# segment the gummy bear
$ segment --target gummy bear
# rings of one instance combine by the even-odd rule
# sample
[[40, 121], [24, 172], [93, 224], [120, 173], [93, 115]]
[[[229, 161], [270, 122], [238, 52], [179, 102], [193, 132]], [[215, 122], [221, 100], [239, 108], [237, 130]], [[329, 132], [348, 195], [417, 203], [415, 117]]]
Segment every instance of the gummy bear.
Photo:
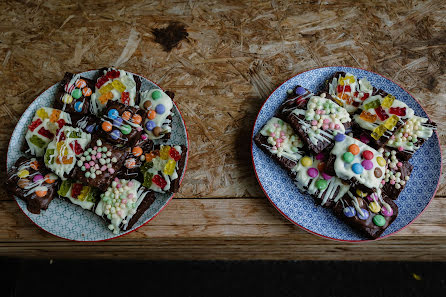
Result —
[[375, 111], [378, 117], [379, 117], [381, 121], [385, 121], [389, 117], [382, 107], [381, 106], [377, 106], [379, 107], [375, 108]]
[[387, 130], [385, 126], [383, 125], [379, 125], [379, 126], [375, 128], [371, 134], [372, 137], [376, 140], [378, 140]]
[[100, 89], [108, 80], [108, 78], [104, 76], [100, 77], [97, 81], [96, 86], [95, 84], [96, 88]]
[[150, 188], [152, 184], [152, 180], [153, 174], [148, 172], [144, 172], [144, 177], [143, 186], [147, 188]]
[[81, 201], [85, 201], [86, 198], [89, 193], [91, 188], [88, 186], [83, 186], [83, 187], [80, 193], [77, 198], [77, 199]]
[[129, 103], [130, 100], [129, 97], [129, 93], [127, 92], [122, 92], [121, 97], [121, 102], [124, 104], [129, 105], [130, 101]]
[[54, 158], [51, 157], [54, 155], [55, 151], [54, 149], [47, 149], [45, 154], [44, 161], [47, 164], [53, 164], [54, 162]]
[[360, 118], [365, 121], [373, 123], [376, 121], [377, 117], [376, 115], [371, 114], [371, 113], [364, 110], [360, 115]]
[[59, 127], [59, 129], [63, 127], [66, 123], [64, 119], [59, 119], [57, 122], [57, 123]]
[[83, 153], [83, 150], [79, 143], [75, 140], [73, 145], [73, 142], [69, 142], [71, 143], [69, 144], [71, 149], [73, 150], [76, 155], [79, 155]]
[[349, 75], [344, 78], [344, 82], [348, 82], [346, 83], [351, 84], [355, 82], [355, 78], [352, 76]]
[[392, 105], [395, 99], [395, 97], [389, 94], [385, 97], [384, 98], [382, 101], [381, 106], [384, 108], [390, 108]]
[[343, 93], [339, 93], [338, 92], [337, 97], [343, 100], [347, 100], [350, 96], [347, 94]]
[[65, 134], [66, 133], [62, 132], [59, 134], [58, 141], [64, 141], [66, 138]]
[[169, 145], [167, 145], [163, 146], [160, 150], [160, 158], [164, 160], [167, 160], [169, 157], [169, 152], [171, 148]]
[[364, 93], [362, 97], [361, 98], [362, 101], [365, 101], [368, 97], [369, 99], [369, 93]]
[[71, 138], [81, 138], [81, 132], [76, 131], [72, 131], [69, 136]]
[[363, 107], [365, 110], [372, 109], [376, 108], [380, 106], [380, 100], [378, 99], [376, 100], [375, 100], [366, 104], [365, 103]]
[[388, 118], [384, 124], [385, 127], [389, 130], [393, 130], [393, 129], [396, 125], [397, 124], [399, 119], [396, 115], [392, 115], [389, 119]]
[[126, 88], [122, 83], [120, 80], [117, 79], [112, 82], [112, 86], [121, 93], [125, 91], [126, 89]]
[[155, 175], [154, 177], [153, 175], [152, 182], [162, 189], [164, 189], [164, 188], [167, 184], [167, 183], [163, 177], [159, 175]]
[[42, 122], [43, 121], [39, 118], [38, 118], [29, 125], [28, 128], [30, 131], [34, 131], [36, 127], [37, 128]]
[[70, 189], [72, 182], [68, 180], [64, 180], [61, 185], [58, 191], [57, 192], [60, 196], [64, 196], [65, 197]]
[[176, 165], [176, 162], [173, 160], [169, 160], [166, 164], [163, 171], [164, 174], [171, 175], [174, 173]]
[[37, 110], [36, 113], [37, 116], [42, 119], [46, 119], [49, 118], [49, 117], [46, 111], [44, 110], [46, 109], [41, 108]]
[[81, 183], [76, 183], [72, 185], [71, 190], [71, 195], [73, 198], [77, 198], [80, 194], [82, 190], [83, 186]]
[[39, 134], [47, 138], [52, 139], [54, 136], [55, 135], [43, 127], [42, 127], [38, 130], [38, 134]]
[[181, 156], [179, 152], [174, 148], [172, 147], [169, 151], [169, 153], [170, 157], [176, 161], [180, 160]]
[[394, 114], [398, 116], [405, 116], [406, 114], [406, 108], [404, 107], [390, 107], [389, 112], [390, 114]]
[[135, 87], [136, 85], [134, 81], [128, 77], [127, 76], [123, 76], [121, 79], [122, 83], [127, 87], [125, 88], [129, 90]]
[[107, 93], [111, 91], [113, 89], [113, 85], [110, 83], [108, 84], [107, 84], [103, 86], [99, 89], [99, 93], [102, 95]]
[[351, 92], [351, 87], [347, 85], [348, 86], [344, 86], [338, 85], [337, 90], [338, 93], [349, 92]]
[[59, 164], [72, 164], [74, 160], [73, 156], [68, 158], [67, 156], [58, 156], [60, 157], [56, 158], [56, 163]]

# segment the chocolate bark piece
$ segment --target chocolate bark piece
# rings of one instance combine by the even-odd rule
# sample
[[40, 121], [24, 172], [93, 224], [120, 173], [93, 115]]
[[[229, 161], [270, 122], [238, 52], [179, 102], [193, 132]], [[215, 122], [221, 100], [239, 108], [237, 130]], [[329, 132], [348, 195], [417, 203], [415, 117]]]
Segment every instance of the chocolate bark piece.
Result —
[[92, 114], [88, 114], [74, 119], [73, 120], [73, 127], [79, 128], [88, 133], [92, 134], [97, 132], [99, 128], [101, 122], [99, 118]]
[[384, 174], [384, 178], [381, 185], [381, 189], [383, 196], [387, 197], [391, 199], [396, 200], [404, 189], [406, 185], [410, 178], [411, 173], [413, 169], [413, 165], [407, 161], [398, 159], [397, 150], [385, 147], [387, 148], [383, 151], [382, 149], [384, 157], [387, 161], [387, 165], [386, 170]]
[[386, 162], [381, 153], [360, 141], [349, 136], [340, 133], [335, 136], [335, 144], [330, 153], [325, 170], [329, 175], [333, 175], [338, 177], [361, 189], [362, 191], [369, 192], [378, 190], [384, 177]]
[[8, 172], [6, 183], [5, 183], [7, 192], [16, 196], [26, 202], [28, 211], [35, 214], [40, 214], [41, 210], [46, 210], [56, 194], [56, 192], [59, 181], [57, 176], [46, 169], [42, 161], [35, 158], [29, 158], [21, 156], [15, 163]]
[[147, 138], [141, 138], [134, 147], [126, 148], [127, 153], [128, 153], [123, 166], [119, 171], [117, 177], [121, 179], [133, 179], [143, 182], [143, 175], [141, 172], [140, 168], [144, 163], [146, 154], [148, 154], [152, 151], [154, 146], [153, 141]]
[[414, 111], [403, 102], [397, 99], [392, 95], [383, 90], [374, 88], [371, 96], [364, 101], [360, 108], [358, 114], [353, 115], [354, 121], [353, 132], [355, 137], [367, 140], [369, 145], [376, 149], [383, 147], [401, 126], [410, 118], [414, 116]]
[[100, 120], [101, 120], [100, 126], [98, 129], [98, 135], [110, 143], [133, 147], [140, 138], [143, 131], [141, 124], [146, 116], [144, 111], [136, 107], [129, 106], [115, 101], [109, 101]]
[[396, 218], [398, 214], [398, 207], [392, 200], [386, 197], [382, 197], [375, 193], [373, 193], [364, 198], [359, 197], [349, 190], [333, 207], [334, 214], [355, 230], [371, 239], [376, 239], [385, 231]]
[[66, 72], [63, 79], [60, 83], [59, 89], [54, 103], [54, 107], [71, 114], [73, 121], [75, 118], [79, 118], [89, 113], [91, 96], [94, 90], [95, 85], [94, 81], [87, 78], [83, 77], [78, 74], [74, 74]]
[[77, 162], [74, 170], [73, 170], [70, 178], [78, 181], [82, 183], [99, 189], [103, 191], [107, 189], [114, 179], [123, 165], [128, 153], [123, 149], [115, 146], [100, 139], [93, 139], [88, 147], [85, 151], [80, 159], [81, 162]]
[[169, 145], [155, 145], [153, 150], [148, 154], [145, 155], [145, 162], [140, 168], [141, 172], [143, 175], [143, 186], [156, 192], [165, 193], [174, 193], [178, 191], [181, 179], [181, 175], [184, 169], [187, 153], [187, 147], [183, 145], [177, 145], [173, 146]]
[[93, 114], [100, 115], [102, 111], [105, 107], [108, 101], [116, 101], [131, 106], [138, 106], [140, 98], [139, 94], [141, 86], [141, 81], [140, 77], [120, 69], [110, 68], [103, 68], [98, 71], [99, 75], [96, 81], [94, 93], [91, 98], [91, 106], [90, 110]]
[[409, 160], [416, 151], [423, 145], [425, 141], [429, 139], [437, 128], [436, 123], [432, 122], [428, 118], [424, 118], [416, 116], [413, 116], [407, 120], [405, 124], [399, 129], [396, 132], [387, 143], [386, 146], [396, 150], [398, 159], [404, 161]]
[[[366, 78], [359, 79], [351, 73], [341, 72], [336, 72], [325, 82], [324, 87], [322, 93], [326, 93], [327, 97], [346, 109], [350, 114], [354, 114], [362, 104], [363, 101], [370, 97], [373, 91], [373, 88]], [[331, 95], [330, 97], [327, 95]]]
[[155, 200], [155, 196], [153, 192], [142, 187], [140, 182], [136, 180], [128, 180], [115, 178], [111, 185], [105, 192], [100, 195], [100, 199], [95, 207], [95, 213], [104, 218], [108, 225], [108, 227], [113, 233], [117, 234], [121, 231], [129, 231]]
[[38, 157], [42, 157], [43, 156], [48, 145], [57, 134], [58, 130], [62, 128], [66, 124], [71, 124], [71, 118], [69, 114], [60, 110], [48, 107], [42, 107], [37, 110], [31, 122], [28, 126], [27, 132], [25, 137], [30, 153]]
[[99, 195], [99, 191], [92, 187], [84, 185], [82, 183], [66, 179], [62, 182], [57, 192], [59, 197], [69, 202], [79, 206], [84, 209], [88, 210], [92, 210], [94, 205], [95, 205]]
[[[296, 166], [299, 160], [303, 155], [303, 143], [297, 134], [295, 133], [290, 125], [277, 117], [272, 117], [256, 135], [254, 139], [256, 145], [283, 167], [290, 174], [292, 169]], [[278, 143], [281, 147], [276, 147]]]
[[141, 92], [141, 99], [139, 107], [147, 112], [147, 116], [144, 121], [144, 129], [150, 139], [161, 139], [165, 140], [169, 139], [172, 129], [172, 115], [173, 101], [167, 94], [160, 89], [152, 89], [147, 91]]
[[295, 109], [298, 108], [305, 109], [307, 103], [310, 98], [315, 95], [307, 89], [299, 85], [295, 85], [294, 89], [287, 89], [287, 97], [280, 106], [277, 112], [278, 117], [283, 118], [281, 119], [286, 119], [289, 114]]

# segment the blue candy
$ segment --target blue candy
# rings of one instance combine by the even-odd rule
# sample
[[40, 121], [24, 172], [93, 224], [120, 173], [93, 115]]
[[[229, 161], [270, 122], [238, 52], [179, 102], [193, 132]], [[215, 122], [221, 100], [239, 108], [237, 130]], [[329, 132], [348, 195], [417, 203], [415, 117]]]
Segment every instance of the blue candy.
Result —
[[148, 121], [145, 125], [145, 126], [148, 131], [152, 131], [156, 126], [155, 122], [153, 121]]
[[336, 142], [340, 142], [344, 141], [346, 137], [345, 134], [339, 133], [337, 134], [336, 134], [334, 138]]
[[163, 114], [165, 111], [165, 106], [162, 104], [158, 104], [155, 108], [155, 112], [158, 114]]
[[90, 125], [85, 128], [88, 133], [92, 133], [94, 129], [96, 126], [97, 125], [94, 124]]
[[116, 130], [113, 130], [110, 134], [110, 136], [113, 138], [111, 139], [117, 140], [120, 136], [121, 132], [120, 134], [120, 131], [115, 129]]
[[82, 112], [83, 104], [83, 102], [79, 101], [75, 103], [74, 106], [75, 111], [80, 112]]
[[295, 90], [296, 95], [302, 95], [306, 93], [306, 92], [305, 88], [299, 86], [299, 88], [298, 86]]
[[118, 117], [114, 119], [113, 122], [113, 126], [118, 127], [120, 127], [122, 125], [123, 121], [124, 120], [120, 117]]
[[360, 174], [362, 173], [364, 169], [362, 165], [359, 163], [354, 163], [352, 166], [352, 171], [356, 174]]
[[119, 112], [115, 109], [110, 109], [108, 112], [108, 116], [110, 119], [114, 119], [118, 117], [119, 116]]
[[343, 211], [345, 216], [350, 217], [352, 217], [356, 215], [356, 211], [354, 207], [350, 206], [346, 207], [345, 207]]
[[361, 213], [358, 212], [358, 215], [359, 219], [363, 220], [367, 220], [368, 216], [369, 218], [369, 213], [366, 209], [362, 209], [361, 207], [361, 211], [363, 214], [362, 216]]

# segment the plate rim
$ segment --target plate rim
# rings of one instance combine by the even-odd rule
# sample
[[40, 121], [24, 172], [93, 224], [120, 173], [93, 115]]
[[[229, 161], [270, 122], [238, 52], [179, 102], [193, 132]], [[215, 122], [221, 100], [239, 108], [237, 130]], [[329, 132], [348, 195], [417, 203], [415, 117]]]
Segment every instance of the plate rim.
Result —
[[[148, 220], [137, 227], [133, 229], [118, 235], [103, 239], [95, 240], [82, 240], [70, 238], [63, 237], [59, 235], [53, 233], [45, 229], [34, 221], [31, 218], [18, 203], [19, 198], [14, 195], [8, 193], [6, 194], [13, 197], [18, 207], [25, 216], [35, 225], [40, 229], [58, 238], [63, 239], [68, 241], [79, 242], [102, 242], [122, 237], [131, 233], [139, 229], [144, 226], [150, 222], [156, 217], [167, 207], [174, 197], [176, 193], [173, 193], [163, 206]], [[60, 83], [60, 81], [56, 82], [41, 92], [30, 102], [25, 110], [19, 118], [15, 126], [10, 138], [8, 142], [8, 148], [6, 152], [6, 160], [5, 164], [6, 174], [8, 171], [8, 163], [10, 144], [11, 146], [12, 135], [14, 135], [17, 128], [17, 123], [21, 121], [26, 111], [40, 96], [51, 88]], [[173, 104], [175, 105], [180, 115], [181, 122], [183, 123], [185, 132], [187, 146], [186, 157], [185, 163], [182, 176], [179, 185], [181, 185], [187, 170], [188, 159], [189, 155], [189, 149], [190, 145], [188, 132], [187, 127], [182, 114], [176, 102], [172, 99]], [[161, 86], [144, 76], [130, 71], [124, 70], [128, 73], [139, 76], [145, 79], [159, 88], [164, 92], [166, 91]], [[77, 73], [80, 74], [92, 71], [99, 71], [101, 68], [97, 69], [91, 69], [83, 71]]]
[[372, 73], [380, 76], [396, 85], [406, 92], [411, 97], [412, 97], [426, 114], [430, 121], [429, 113], [423, 108], [423, 106], [413, 95], [400, 85], [387, 77], [379, 73], [358, 67], [337, 65], [335, 66], [329, 66], [317, 67], [302, 71], [290, 77], [284, 81], [274, 89], [263, 103], [258, 112], [253, 125], [251, 136], [251, 155], [252, 163], [257, 181], [266, 197], [278, 212], [290, 222], [296, 226], [316, 236], [335, 241], [343, 242], [356, 243], [375, 241], [384, 239], [405, 229], [419, 218], [429, 206], [435, 197], [440, 185], [440, 181], [443, 167], [443, 157], [441, 147], [440, 139], [436, 130], [433, 131], [436, 135], [440, 153], [440, 173], [437, 182], [436, 188], [432, 196], [427, 204], [415, 218], [403, 227], [389, 234], [373, 239], [351, 240], [332, 237], [320, 234], [301, 225], [294, 221], [283, 212], [271, 199], [260, 181], [255, 163], [253, 150], [254, 142], [254, 137], [255, 127], [259, 116], [265, 105], [272, 95], [283, 85], [292, 79], [306, 72], [327, 68], [338, 68], [340, 67], [357, 69]]

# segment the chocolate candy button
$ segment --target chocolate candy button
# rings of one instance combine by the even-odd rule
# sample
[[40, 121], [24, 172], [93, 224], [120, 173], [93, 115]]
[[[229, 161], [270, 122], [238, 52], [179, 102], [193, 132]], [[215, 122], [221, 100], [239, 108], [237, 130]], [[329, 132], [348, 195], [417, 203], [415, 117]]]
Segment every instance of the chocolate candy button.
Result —
[[112, 139], [116, 140], [120, 137], [120, 133], [121, 134], [119, 130], [116, 129], [114, 130], [110, 133], [110, 135], [112, 138]]
[[150, 100], [146, 100], [148, 101], [145, 101], [143, 105], [144, 109], [149, 109], [151, 107], [152, 103]]
[[360, 212], [358, 212], [358, 215], [359, 219], [363, 220], [367, 220], [367, 219], [369, 216], [369, 212], [365, 209], [361, 208], [362, 216]]
[[145, 125], [145, 126], [148, 131], [152, 131], [156, 126], [155, 122], [153, 121], [148, 121]]
[[344, 141], [346, 137], [345, 134], [339, 133], [337, 134], [336, 134], [334, 138], [336, 142], [340, 142]]
[[108, 116], [110, 119], [114, 119], [118, 117], [119, 116], [119, 112], [115, 109], [110, 109], [108, 112]]
[[153, 135], [157, 137], [159, 136], [161, 132], [161, 128], [158, 126], [154, 128], [153, 127], [152, 133], [155, 134]]
[[130, 125], [125, 124], [124, 126], [123, 124], [120, 128], [121, 132], [125, 135], [128, 135], [131, 131], [132, 129]]
[[83, 102], [78, 101], [78, 102], [75, 103], [74, 106], [75, 111], [80, 112], [82, 112], [83, 106]]
[[77, 99], [81, 97], [82, 95], [82, 91], [80, 89], [77, 89], [73, 90], [72, 94], [71, 94], [73, 98]]
[[156, 100], [162, 97], [162, 93], [159, 91], [158, 90], [154, 91], [151, 95], [152, 99], [155, 100]]
[[352, 171], [356, 174], [360, 174], [362, 173], [364, 169], [362, 165], [358, 163], [356, 163], [352, 165]]
[[162, 104], [158, 104], [155, 108], [156, 113], [159, 114], [163, 114], [165, 111], [166, 110], [164, 105]]
[[320, 179], [316, 182], [316, 186], [320, 191], [321, 189], [321, 191], [326, 189], [328, 185], [328, 182], [324, 179]]
[[384, 217], [381, 215], [377, 215], [373, 217], [373, 222], [375, 225], [380, 227], [385, 225], [386, 221]]
[[299, 86], [299, 88], [298, 86], [295, 90], [296, 95], [302, 95], [306, 93], [306, 92], [305, 88]]
[[356, 212], [355, 208], [351, 206], [347, 206], [349, 207], [345, 207], [343, 211], [345, 216], [350, 217], [351, 217], [355, 216]]
[[351, 163], [353, 161], [354, 157], [354, 155], [350, 152], [345, 152], [343, 155], [343, 160], [347, 163]]
[[113, 125], [116, 127], [120, 127], [122, 125], [123, 121], [124, 120], [120, 117], [118, 117], [113, 120]]
[[374, 173], [375, 177], [380, 178], [382, 175], [382, 170], [379, 168], [375, 168]]

